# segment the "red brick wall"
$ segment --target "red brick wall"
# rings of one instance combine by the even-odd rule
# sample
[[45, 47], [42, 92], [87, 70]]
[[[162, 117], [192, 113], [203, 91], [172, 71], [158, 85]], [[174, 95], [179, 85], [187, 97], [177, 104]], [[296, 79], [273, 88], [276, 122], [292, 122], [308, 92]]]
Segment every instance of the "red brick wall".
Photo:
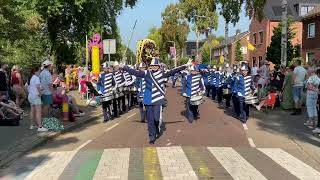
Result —
[[[306, 59], [307, 52], [310, 52], [315, 54], [315, 58], [316, 60], [320, 60], [320, 30], [319, 32], [320, 26], [320, 20], [319, 16], [314, 18], [303, 20], [302, 25], [303, 23], [302, 39], [303, 37], [302, 50], [302, 57], [305, 62], [307, 58]], [[316, 27], [316, 31], [315, 38], [308, 38], [308, 24], [310, 24], [311, 23], [315, 23]]]

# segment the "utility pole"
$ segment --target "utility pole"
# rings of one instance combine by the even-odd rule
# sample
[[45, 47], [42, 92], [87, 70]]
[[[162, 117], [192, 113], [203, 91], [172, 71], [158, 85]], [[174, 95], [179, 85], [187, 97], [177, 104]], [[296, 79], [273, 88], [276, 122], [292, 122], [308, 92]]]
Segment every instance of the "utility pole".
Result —
[[288, 30], [288, 20], [287, 15], [288, 11], [287, 6], [287, 0], [282, 0], [282, 29], [281, 46], [281, 65], [286, 66], [287, 60], [287, 46], [288, 36], [287, 38]]

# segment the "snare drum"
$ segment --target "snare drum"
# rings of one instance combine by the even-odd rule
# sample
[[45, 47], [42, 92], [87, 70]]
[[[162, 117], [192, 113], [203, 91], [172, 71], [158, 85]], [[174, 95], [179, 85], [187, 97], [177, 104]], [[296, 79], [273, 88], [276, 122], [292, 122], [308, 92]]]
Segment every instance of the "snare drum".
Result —
[[107, 94], [103, 96], [102, 97], [101, 102], [106, 102], [110, 101], [114, 99], [114, 95], [112, 94]]
[[245, 103], [251, 105], [259, 103], [259, 101], [257, 97], [255, 96], [251, 96], [253, 97], [249, 97], [245, 98]]
[[124, 87], [122, 86], [120, 87], [118, 87], [118, 91], [121, 92], [125, 91], [124, 90]]
[[194, 96], [190, 98], [190, 104], [193, 105], [199, 105], [203, 103], [204, 101], [203, 96]]
[[232, 94], [231, 90], [228, 88], [224, 88], [223, 91], [223, 95], [227, 95]]
[[131, 92], [137, 92], [139, 90], [134, 86], [133, 85], [130, 89]]

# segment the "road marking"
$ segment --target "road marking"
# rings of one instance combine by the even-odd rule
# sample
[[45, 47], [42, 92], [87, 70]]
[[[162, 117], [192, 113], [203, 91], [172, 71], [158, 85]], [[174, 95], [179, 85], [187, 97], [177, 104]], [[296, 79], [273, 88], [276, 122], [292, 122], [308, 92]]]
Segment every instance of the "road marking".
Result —
[[308, 165], [286, 152], [281, 149], [275, 148], [258, 148], [258, 150], [259, 150], [288, 171], [295, 176], [300, 179], [320, 179], [320, 173]]
[[137, 114], [135, 113], [131, 115], [126, 118], [129, 119]]
[[248, 138], [248, 141], [250, 145], [252, 148], [256, 148], [256, 146], [252, 138]]
[[97, 168], [94, 175], [93, 180], [117, 179], [128, 179], [129, 159], [130, 152], [130, 148], [122, 148], [120, 149], [108, 149], [104, 150]]
[[248, 128], [246, 124], [243, 124], [243, 126], [244, 130], [248, 130]]
[[74, 151], [78, 151], [84, 147], [91, 142], [93, 141], [91, 140], [87, 140], [87, 141], [75, 149]]
[[266, 178], [254, 167], [248, 162], [239, 154], [233, 149], [229, 147], [208, 147], [209, 150], [216, 158], [231, 176], [235, 179], [253, 179], [266, 180]]
[[180, 146], [175, 146], [177, 147], [157, 147], [157, 151], [161, 168], [162, 175], [163, 179], [183, 179], [198, 180], [197, 176], [187, 158], [183, 150]]
[[119, 125], [119, 123], [117, 123], [112, 126], [106, 129], [105, 132], [107, 132], [114, 128], [115, 127]]
[[161, 171], [158, 157], [157, 153], [157, 149], [153, 147], [147, 147], [143, 149], [143, 156], [144, 174], [144, 179], [149, 179], [156, 180], [161, 179]]
[[55, 152], [51, 153], [48, 155], [48, 159], [46, 159], [37, 166], [26, 178], [26, 180], [30, 180], [49, 179], [47, 178], [54, 179], [58, 179], [60, 175], [61, 175], [65, 168], [69, 163], [78, 151], [67, 151], [65, 152]]

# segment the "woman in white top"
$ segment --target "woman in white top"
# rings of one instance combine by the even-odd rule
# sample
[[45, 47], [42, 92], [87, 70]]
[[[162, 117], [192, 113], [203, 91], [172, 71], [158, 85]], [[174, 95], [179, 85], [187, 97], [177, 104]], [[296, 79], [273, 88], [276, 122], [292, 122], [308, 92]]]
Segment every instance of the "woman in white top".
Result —
[[43, 127], [42, 128], [41, 115], [41, 104], [42, 106], [41, 97], [41, 85], [39, 76], [40, 72], [40, 68], [38, 67], [36, 67], [31, 70], [32, 76], [29, 82], [28, 87], [28, 100], [31, 106], [31, 114], [30, 121], [31, 119], [30, 129], [33, 129], [37, 127], [39, 132], [47, 131], [49, 130]]

